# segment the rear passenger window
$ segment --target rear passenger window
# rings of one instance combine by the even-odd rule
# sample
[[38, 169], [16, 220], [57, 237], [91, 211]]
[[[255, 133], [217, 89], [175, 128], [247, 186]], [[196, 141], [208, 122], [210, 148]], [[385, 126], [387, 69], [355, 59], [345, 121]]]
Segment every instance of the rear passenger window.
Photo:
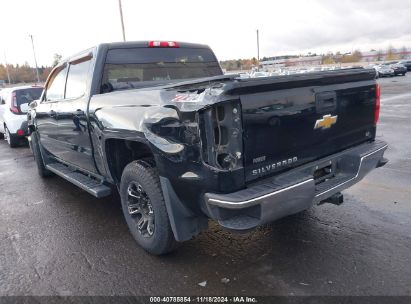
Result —
[[85, 60], [87, 61], [77, 62], [75, 64], [71, 63], [69, 69], [66, 86], [66, 91], [65, 98], [68, 99], [73, 98], [77, 98], [83, 96], [86, 92], [87, 77], [90, 66], [91, 60]]
[[65, 67], [61, 67], [60, 71], [56, 70], [51, 77], [51, 79], [47, 85], [46, 92], [46, 100], [50, 101], [51, 100], [56, 100], [63, 99], [64, 97], [65, 82], [66, 78], [67, 68], [65, 65]]

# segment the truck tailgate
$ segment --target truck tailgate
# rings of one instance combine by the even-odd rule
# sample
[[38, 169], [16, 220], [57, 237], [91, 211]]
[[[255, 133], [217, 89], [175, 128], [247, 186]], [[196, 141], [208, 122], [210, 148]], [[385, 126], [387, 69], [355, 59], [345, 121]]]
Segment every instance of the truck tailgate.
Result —
[[369, 70], [361, 69], [351, 69], [347, 70], [301, 75], [242, 81], [234, 90], [240, 97], [242, 110], [244, 135], [243, 139], [245, 175], [246, 181], [251, 181], [261, 177], [265, 177], [337, 152], [375, 138], [375, 122], [376, 90], [375, 73]]

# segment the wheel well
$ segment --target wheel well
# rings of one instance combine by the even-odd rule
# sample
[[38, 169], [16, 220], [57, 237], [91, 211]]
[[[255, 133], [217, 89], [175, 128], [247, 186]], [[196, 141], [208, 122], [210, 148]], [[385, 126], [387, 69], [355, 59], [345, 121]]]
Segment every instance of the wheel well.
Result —
[[120, 181], [122, 173], [126, 165], [135, 160], [146, 158], [155, 158], [150, 148], [147, 144], [139, 142], [127, 140], [119, 139], [108, 139], [105, 144], [106, 146], [107, 161], [111, 175], [114, 180], [118, 185]]

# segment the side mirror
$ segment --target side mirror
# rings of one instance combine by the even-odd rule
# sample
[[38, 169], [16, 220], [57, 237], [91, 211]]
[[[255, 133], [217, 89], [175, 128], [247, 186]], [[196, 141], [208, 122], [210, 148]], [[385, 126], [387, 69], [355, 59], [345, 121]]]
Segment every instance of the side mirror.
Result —
[[29, 107], [33, 109], [33, 108], [37, 107], [39, 100], [35, 100], [29, 103]]

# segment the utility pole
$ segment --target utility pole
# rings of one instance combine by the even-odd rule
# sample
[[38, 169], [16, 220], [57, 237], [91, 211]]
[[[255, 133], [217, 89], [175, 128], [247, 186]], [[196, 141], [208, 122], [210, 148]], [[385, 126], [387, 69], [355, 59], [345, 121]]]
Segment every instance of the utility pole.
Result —
[[6, 56], [5, 50], [4, 52], [4, 58], [6, 71], [8, 79], [8, 83], [10, 86], [11, 81], [9, 72], [8, 67]]
[[39, 73], [38, 68], [36, 56], [35, 51], [33, 39], [33, 36], [31, 35], [29, 35], [31, 39], [32, 46], [34, 58], [36, 70], [37, 79], [37, 83], [40, 83]]
[[256, 32], [257, 36], [257, 63], [258, 61], [257, 66], [257, 71], [259, 71], [259, 65], [260, 57], [259, 42], [259, 31], [257, 28]]
[[121, 21], [122, 31], [123, 39], [124, 43], [126, 40], [125, 33], [124, 22], [123, 18], [122, 5], [121, 0], [118, 0], [119, 4], [119, 8]]
[[257, 60], [260, 61], [260, 56], [259, 41], [259, 31], [258, 29], [256, 30], [257, 36]]

